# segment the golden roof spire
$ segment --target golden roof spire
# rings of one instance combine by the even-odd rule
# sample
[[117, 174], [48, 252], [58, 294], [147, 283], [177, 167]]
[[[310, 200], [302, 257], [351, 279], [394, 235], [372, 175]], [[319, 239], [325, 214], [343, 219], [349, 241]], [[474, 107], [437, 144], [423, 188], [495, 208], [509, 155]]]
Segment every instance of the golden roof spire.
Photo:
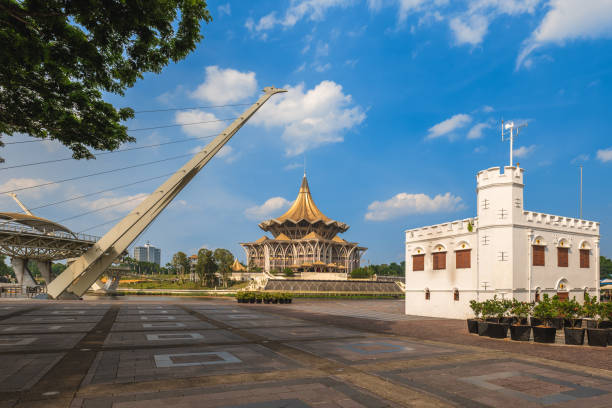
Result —
[[319, 221], [332, 221], [318, 209], [313, 200], [310, 191], [305, 173], [301, 185], [298, 195], [296, 199], [288, 211], [285, 214], [275, 219], [280, 222], [290, 219], [288, 220], [298, 221], [304, 219], [311, 222]]

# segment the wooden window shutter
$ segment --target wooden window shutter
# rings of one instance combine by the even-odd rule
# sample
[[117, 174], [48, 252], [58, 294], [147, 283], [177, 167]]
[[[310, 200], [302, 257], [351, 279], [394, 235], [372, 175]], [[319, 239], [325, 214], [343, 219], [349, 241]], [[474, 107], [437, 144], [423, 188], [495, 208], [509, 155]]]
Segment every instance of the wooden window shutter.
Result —
[[439, 252], [433, 254], [433, 269], [436, 270], [441, 270], [446, 269], [446, 252]]
[[455, 252], [456, 254], [456, 267], [457, 269], [466, 268], [470, 268], [471, 266], [471, 250], [469, 249], [467, 250], [459, 250]]
[[413, 260], [413, 271], [424, 271], [424, 264], [425, 256], [426, 255], [423, 254], [419, 255], [414, 255], [412, 256]]
[[590, 266], [590, 250], [588, 249], [580, 249], [580, 268], [589, 268]]
[[545, 266], [545, 247], [543, 246], [537, 245], [533, 245], [532, 247], [533, 259], [533, 266]]
[[557, 248], [558, 262], [558, 267], [568, 267], [568, 258], [569, 248]]

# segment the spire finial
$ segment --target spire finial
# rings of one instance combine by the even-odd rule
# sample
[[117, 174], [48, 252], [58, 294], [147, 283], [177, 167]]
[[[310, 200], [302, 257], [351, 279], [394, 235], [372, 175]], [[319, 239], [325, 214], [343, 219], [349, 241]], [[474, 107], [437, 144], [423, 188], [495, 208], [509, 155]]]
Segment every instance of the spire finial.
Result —
[[304, 166], [304, 179], [306, 176], [306, 159], [305, 154], [303, 158], [304, 163], [303, 168]]

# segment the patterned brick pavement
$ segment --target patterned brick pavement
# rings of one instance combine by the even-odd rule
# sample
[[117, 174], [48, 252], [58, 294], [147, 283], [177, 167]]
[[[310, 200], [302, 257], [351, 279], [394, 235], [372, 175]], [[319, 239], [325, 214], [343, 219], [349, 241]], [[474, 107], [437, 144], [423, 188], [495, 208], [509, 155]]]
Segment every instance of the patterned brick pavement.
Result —
[[585, 347], [546, 346], [480, 338], [466, 334], [465, 322], [403, 315], [403, 301], [331, 301], [297, 300], [291, 305], [242, 305], [228, 299], [165, 299], [161, 301], [95, 298], [84, 301], [0, 301], [0, 407], [173, 407], [256, 408], [448, 406], [503, 407], [519, 404], [523, 407], [611, 407], [612, 396], [611, 350]]

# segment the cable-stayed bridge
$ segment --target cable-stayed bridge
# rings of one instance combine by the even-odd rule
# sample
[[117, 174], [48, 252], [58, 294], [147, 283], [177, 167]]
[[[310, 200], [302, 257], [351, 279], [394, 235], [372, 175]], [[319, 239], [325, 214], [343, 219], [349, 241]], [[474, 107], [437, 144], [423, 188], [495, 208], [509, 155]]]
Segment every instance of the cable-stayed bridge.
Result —
[[[168, 179], [148, 197], [133, 197], [128, 200], [74, 215], [55, 222], [34, 216], [24, 207], [25, 215], [17, 213], [5, 213], [5, 225], [0, 225], [0, 249], [6, 241], [6, 250], [1, 253], [11, 256], [15, 268], [25, 272], [21, 275], [24, 286], [26, 277], [28, 259], [39, 260], [35, 256], [42, 257], [50, 268], [51, 260], [69, 254], [79, 256], [58, 277], [48, 283], [47, 290], [49, 298], [77, 298], [83, 295], [107, 269], [171, 202], [178, 194], [234, 135], [261, 107], [270, 97], [285, 90], [272, 87], [265, 87], [262, 96], [238, 117], [216, 120], [221, 121], [234, 120], [231, 124], [195, 155], [185, 154], [158, 160], [135, 164], [115, 169], [73, 176], [58, 180], [15, 188], [0, 193], [13, 195], [18, 192], [69, 182], [90, 177], [177, 159], [189, 156], [194, 156], [176, 172], [148, 178], [147, 180], [166, 178]], [[123, 204], [132, 200], [140, 200], [140, 204], [125, 217], [108, 221], [83, 230], [79, 233], [74, 233], [60, 223]], [[32, 208], [33, 210], [87, 197], [138, 183], [132, 182], [112, 188], [84, 194]], [[119, 221], [102, 238], [82, 235], [84, 231]], [[108, 154], [178, 143], [194, 139], [194, 138], [116, 150], [97, 154]], [[54, 162], [69, 161], [70, 157], [4, 167], [0, 169], [27, 167]], [[167, 127], [196, 125], [214, 121], [200, 121], [196, 122], [132, 129], [127, 131], [149, 130]], [[7, 144], [34, 143], [39, 139], [5, 143]], [[195, 139], [210, 138], [214, 135], [206, 135]], [[6, 231], [3, 236], [2, 228], [6, 226]]]

